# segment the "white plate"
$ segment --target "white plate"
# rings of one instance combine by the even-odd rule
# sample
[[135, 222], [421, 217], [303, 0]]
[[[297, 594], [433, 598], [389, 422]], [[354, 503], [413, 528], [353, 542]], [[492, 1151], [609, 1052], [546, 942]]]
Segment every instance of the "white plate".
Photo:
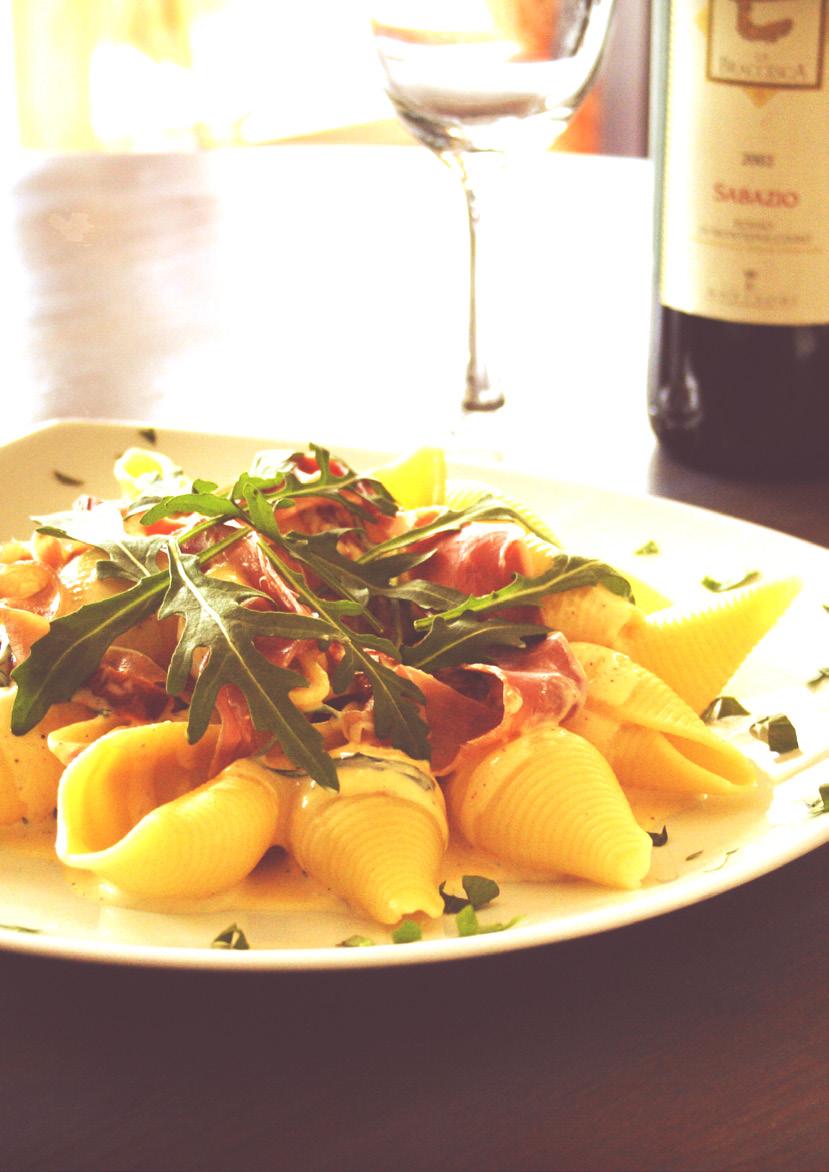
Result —
[[[699, 584], [705, 574], [720, 578], [754, 568], [774, 577], [799, 573], [806, 584], [797, 602], [741, 669], [729, 689], [758, 717], [786, 710], [798, 728], [802, 750], [779, 760], [732, 721], [730, 731], [774, 781], [746, 799], [710, 801], [679, 811], [653, 810], [649, 829], [668, 828], [668, 843], [654, 850], [653, 870], [642, 890], [616, 893], [582, 882], [504, 882], [498, 903], [479, 914], [483, 924], [521, 916], [519, 924], [503, 932], [458, 939], [453, 917], [444, 917], [416, 944], [394, 945], [388, 932], [333, 904], [308, 911], [268, 909], [249, 897], [223, 896], [195, 914], [164, 915], [106, 903], [44, 853], [22, 851], [0, 830], [0, 934], [0, 947], [45, 955], [150, 966], [262, 969], [354, 968], [441, 961], [526, 948], [619, 927], [702, 900], [756, 878], [829, 840], [829, 816], [814, 817], [808, 808], [829, 776], [829, 684], [811, 691], [804, 683], [829, 662], [829, 551], [747, 523], [660, 499], [621, 497], [608, 492], [536, 478], [498, 468], [462, 468], [457, 474], [484, 478], [528, 502], [547, 517], [570, 551], [600, 556], [648, 579], [671, 597], [712, 598]], [[0, 503], [0, 536], [29, 536], [31, 515], [65, 508], [79, 491], [113, 496], [112, 463], [126, 446], [147, 443], [136, 424], [61, 421], [0, 448], [0, 479], [7, 491]], [[247, 465], [253, 452], [264, 446], [303, 446], [164, 430], [157, 445], [193, 474], [226, 483]], [[212, 950], [211, 940], [234, 920], [240, 923], [252, 945], [250, 951]], [[375, 939], [375, 948], [337, 948], [337, 942], [357, 932]], [[378, 453], [342, 453], [358, 468], [378, 463]], [[634, 551], [654, 539], [662, 552], [650, 557], [636, 557]], [[82, 488], [63, 485], [56, 473], [83, 481]]]

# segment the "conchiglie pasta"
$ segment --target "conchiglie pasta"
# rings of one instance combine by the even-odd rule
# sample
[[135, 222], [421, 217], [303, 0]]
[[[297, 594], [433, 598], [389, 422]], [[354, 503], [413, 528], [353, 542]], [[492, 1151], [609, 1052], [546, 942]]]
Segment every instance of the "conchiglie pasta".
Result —
[[570, 645], [587, 678], [587, 702], [580, 712], [567, 719], [566, 726], [594, 744], [606, 758], [622, 785], [677, 792], [731, 794], [755, 783], [755, 768], [741, 753], [706, 726], [689, 705], [663, 681], [620, 652], [583, 642]]
[[382, 484], [404, 510], [443, 503], [446, 491], [446, 464], [444, 450], [436, 448], [423, 447], [392, 462], [381, 466], [367, 473]]
[[645, 614], [628, 599], [609, 590], [601, 585], [581, 587], [548, 595], [543, 600], [541, 610], [543, 622], [551, 628], [561, 631], [569, 641], [585, 641], [612, 647], [628, 642], [632, 633], [645, 625]]
[[415, 762], [398, 751], [364, 746], [348, 746], [332, 754], [338, 762], [339, 793], [322, 787], [307, 777], [284, 782], [291, 794], [285, 845], [303, 869], [342, 898], [380, 923], [394, 923], [404, 915], [421, 911], [435, 918], [443, 912], [443, 902], [438, 890], [439, 867], [449, 839], [443, 795], [424, 763]]
[[49, 750], [48, 737], [52, 731], [89, 715], [89, 709], [82, 705], [70, 702], [53, 705], [43, 720], [28, 732], [20, 736], [14, 736], [10, 730], [11, 713], [17, 691], [16, 685], [0, 688], [0, 825], [9, 825], [24, 818], [31, 822], [40, 820], [50, 815], [54, 809], [62, 766]]
[[247, 876], [277, 836], [279, 804], [268, 770], [252, 760], [236, 761], [215, 777], [206, 781], [218, 730], [213, 725], [199, 742], [188, 744], [184, 723], [166, 722], [160, 724], [116, 730], [96, 741], [67, 767], [59, 788], [57, 854], [64, 863], [90, 871], [130, 893], [153, 898], [199, 898], [229, 888]]
[[[721, 596], [705, 607], [672, 608], [655, 613], [645, 623], [623, 627], [616, 640], [608, 644], [619, 648], [664, 680], [698, 713], [717, 696], [752, 649], [785, 612], [800, 590], [800, 581], [794, 577], [745, 587]], [[602, 643], [606, 640], [573, 635], [586, 641]]]
[[471, 771], [450, 781], [448, 792], [449, 810], [467, 841], [510, 863], [548, 873], [562, 873], [621, 888], [637, 888], [649, 870], [652, 844], [648, 835], [639, 827], [616, 777], [601, 753], [583, 738], [554, 724], [542, 724], [526, 731], [523, 735], [487, 755]]

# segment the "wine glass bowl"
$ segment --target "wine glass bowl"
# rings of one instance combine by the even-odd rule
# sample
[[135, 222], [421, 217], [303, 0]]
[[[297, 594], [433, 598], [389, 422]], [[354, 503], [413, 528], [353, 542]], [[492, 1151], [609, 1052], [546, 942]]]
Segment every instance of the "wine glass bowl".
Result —
[[522, 144], [547, 148], [560, 136], [591, 85], [602, 54], [613, 5], [612, 0], [470, 0], [446, 5], [442, 28], [433, 13], [428, 27], [400, 24], [405, 17], [412, 23], [416, 11], [411, 3], [391, 0], [376, 6], [373, 27], [389, 96], [400, 118], [414, 136], [438, 153], [449, 151], [509, 151]]
[[402, 123], [459, 175], [466, 199], [470, 247], [469, 355], [463, 411], [492, 411], [505, 402], [500, 382], [492, 377], [484, 354], [488, 326], [497, 316], [489, 310], [493, 283], [487, 279], [481, 241], [481, 212], [491, 171], [482, 160], [493, 154], [505, 156], [519, 149], [547, 150], [563, 132], [592, 83], [601, 59], [615, 0], [373, 0], [372, 26], [389, 96]]

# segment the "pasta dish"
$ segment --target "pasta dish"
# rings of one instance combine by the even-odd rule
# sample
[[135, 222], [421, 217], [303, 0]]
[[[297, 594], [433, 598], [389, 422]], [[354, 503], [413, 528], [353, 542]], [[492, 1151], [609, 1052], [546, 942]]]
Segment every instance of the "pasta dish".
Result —
[[617, 889], [635, 889], [649, 876], [654, 839], [637, 821], [631, 796], [640, 791], [731, 797], [756, 785], [756, 767], [700, 716], [798, 593], [797, 579], [759, 580], [719, 594], [707, 605], [686, 607], [588, 554], [561, 549], [545, 519], [481, 482], [447, 480], [442, 452], [429, 449], [361, 473], [317, 446], [304, 453], [261, 452], [232, 486], [190, 479], [155, 450], [130, 449], [117, 461], [118, 498], [80, 497], [67, 512], [40, 519], [32, 536], [0, 546], [0, 826], [55, 821], [55, 853], [62, 864], [155, 907], [234, 889], [276, 850], [366, 918], [385, 926], [440, 917], [451, 903], [443, 867], [449, 842], [463, 842], [512, 868], [537, 876], [573, 877]]

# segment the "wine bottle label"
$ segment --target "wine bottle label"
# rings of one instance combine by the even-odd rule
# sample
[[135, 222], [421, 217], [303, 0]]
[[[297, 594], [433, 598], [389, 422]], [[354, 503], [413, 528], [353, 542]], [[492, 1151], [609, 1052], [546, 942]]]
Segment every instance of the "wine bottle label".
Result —
[[826, 60], [827, 0], [671, 0], [662, 200], [660, 289], [663, 304], [686, 313], [728, 321], [788, 325], [829, 323], [829, 64]]

